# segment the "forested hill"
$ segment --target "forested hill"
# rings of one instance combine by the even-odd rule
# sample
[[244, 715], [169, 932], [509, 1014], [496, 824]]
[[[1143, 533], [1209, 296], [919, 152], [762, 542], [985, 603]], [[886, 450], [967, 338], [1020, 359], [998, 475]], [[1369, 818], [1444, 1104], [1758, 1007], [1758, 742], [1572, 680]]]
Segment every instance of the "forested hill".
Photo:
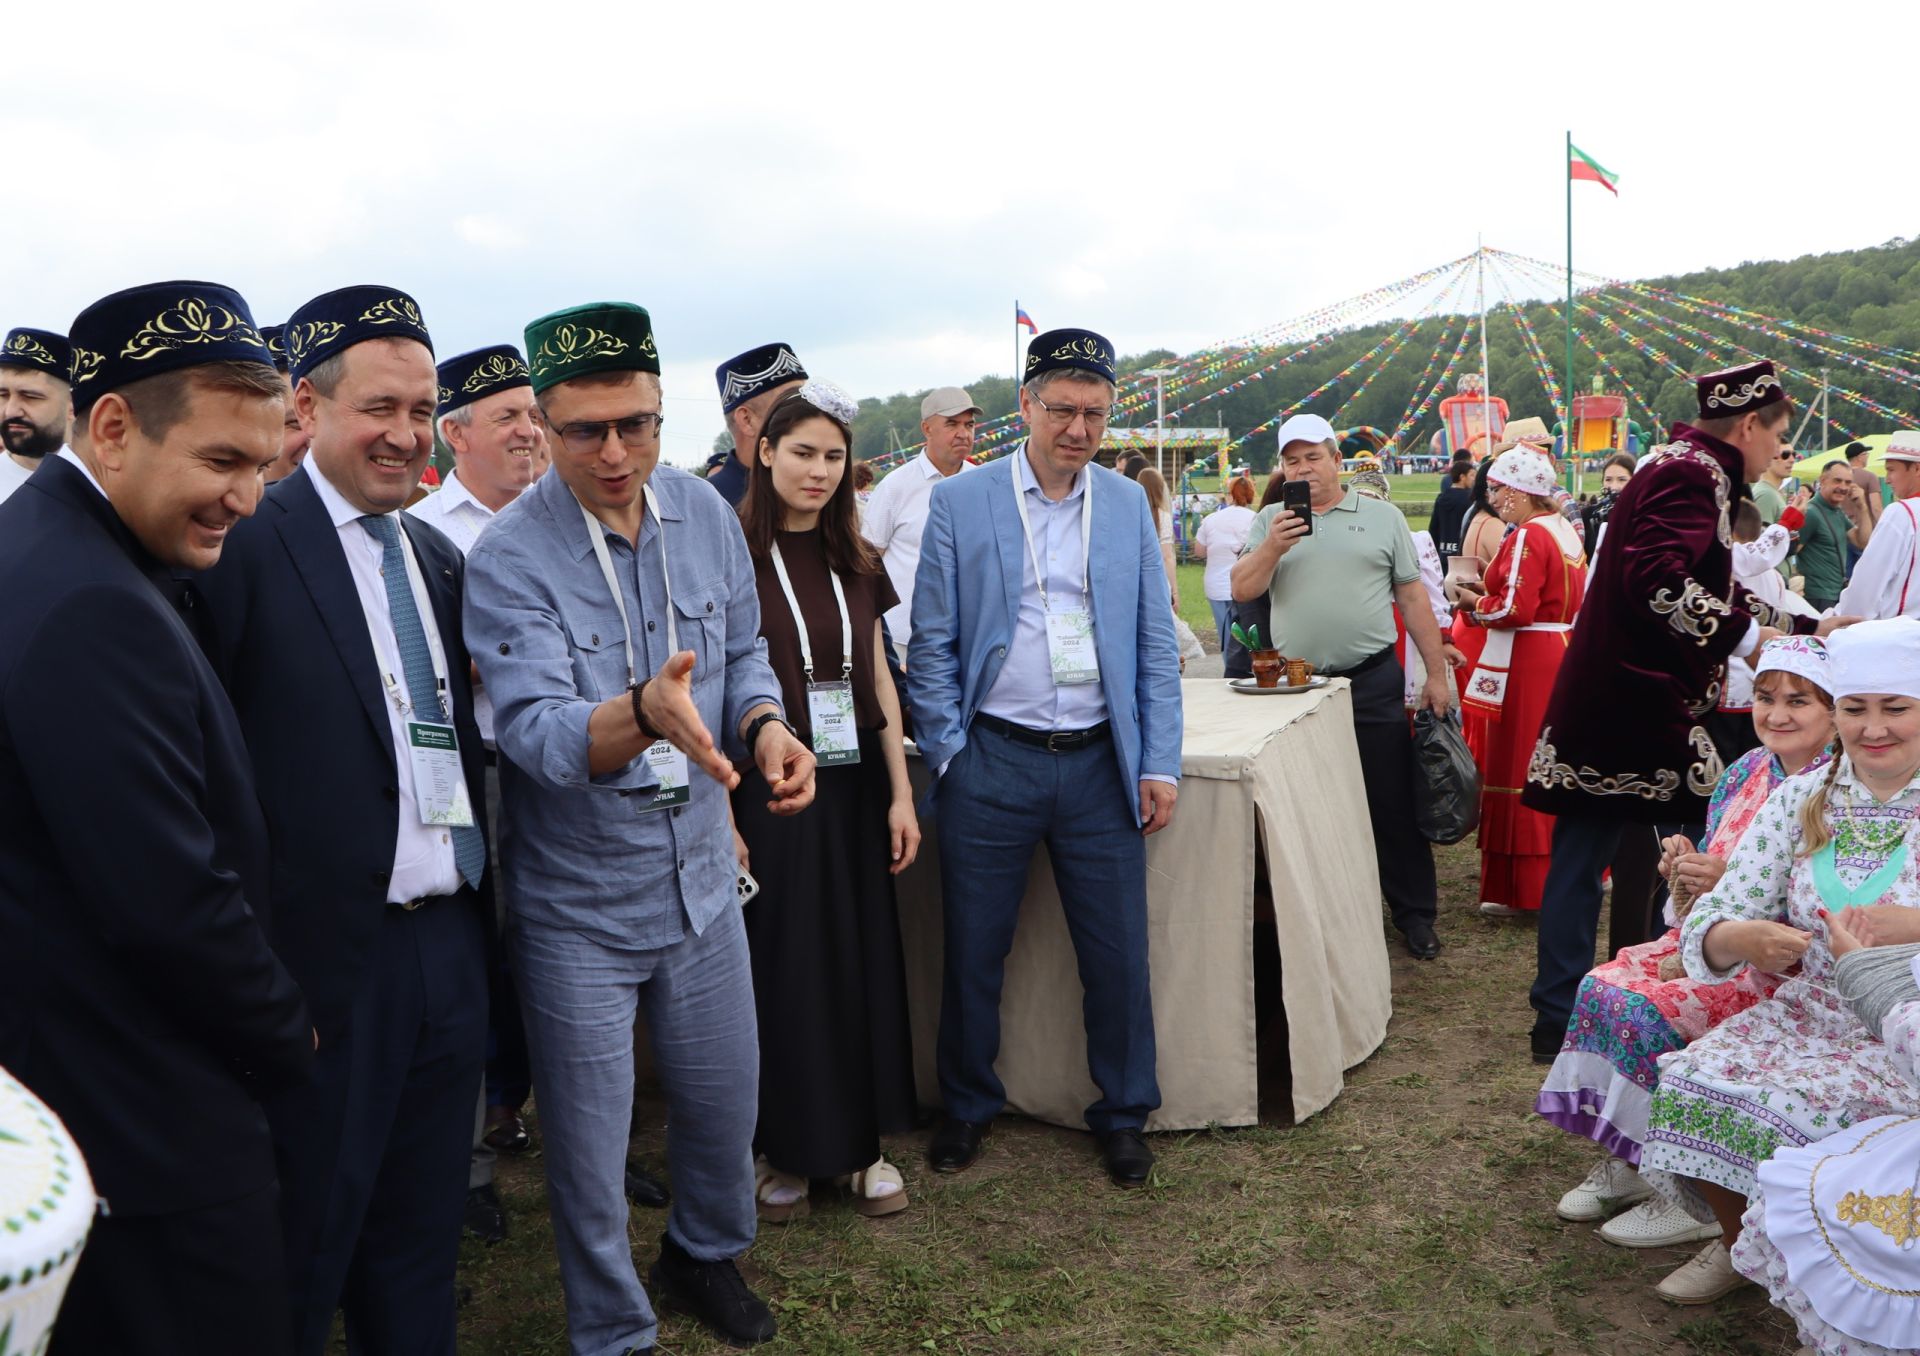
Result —
[[[1858, 401], [1834, 395], [1835, 434], [1885, 432], [1903, 423], [1919, 425], [1920, 387], [1920, 351], [1920, 242], [1899, 239], [1878, 247], [1645, 280], [1649, 286], [1694, 300], [1674, 301], [1644, 292], [1605, 289], [1576, 296], [1576, 331], [1586, 339], [1575, 346], [1576, 388], [1589, 391], [1596, 353], [1632, 390], [1631, 413], [1644, 427], [1657, 414], [1660, 426], [1691, 414], [1694, 398], [1684, 375], [1765, 355], [1800, 371], [1787, 382], [1798, 403], [1811, 399], [1821, 366]], [[1344, 426], [1369, 425], [1391, 432], [1431, 386], [1456, 346], [1464, 319], [1436, 315], [1385, 351], [1392, 359], [1363, 392], [1356, 390], [1379, 362], [1364, 363], [1306, 407]], [[1339, 373], [1383, 341], [1391, 341], [1400, 320], [1346, 330], [1315, 351], [1186, 411], [1179, 422], [1245, 432]], [[1490, 310], [1487, 334], [1492, 391], [1507, 400], [1513, 417], [1535, 415], [1556, 422], [1526, 330], [1505, 304]], [[863, 401], [853, 440], [858, 457], [876, 457], [896, 444], [917, 444], [920, 391]], [[1555, 382], [1563, 380], [1565, 335], [1558, 300], [1524, 305], [1522, 315]], [[983, 376], [966, 385], [991, 418], [1015, 407], [1015, 387], [1007, 376]], [[1264, 352], [1168, 403], [1170, 410], [1282, 358], [1297, 344]], [[1272, 438], [1264, 433], [1247, 443], [1244, 455], [1260, 468], [1273, 460]], [[1401, 443], [1421, 450], [1439, 421], [1430, 409]], [[1740, 308], [1756, 331], [1704, 310], [1700, 300]], [[1174, 357], [1164, 350], [1125, 357], [1123, 369], [1140, 370]], [[1881, 350], [1863, 350], [1814, 331], [1868, 341]], [[1470, 338], [1461, 366], [1477, 365], [1477, 340]], [[1150, 402], [1130, 422], [1151, 422]], [[1517, 285], [1521, 274], [1508, 264], [1500, 270]]]

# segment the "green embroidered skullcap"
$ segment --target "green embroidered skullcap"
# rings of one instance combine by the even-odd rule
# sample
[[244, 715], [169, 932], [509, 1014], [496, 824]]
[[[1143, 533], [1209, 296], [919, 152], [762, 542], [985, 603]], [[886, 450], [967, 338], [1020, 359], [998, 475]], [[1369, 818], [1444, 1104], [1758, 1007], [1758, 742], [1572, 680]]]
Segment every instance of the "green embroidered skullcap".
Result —
[[551, 313], [525, 326], [525, 341], [533, 387], [536, 395], [561, 382], [600, 372], [644, 372], [658, 375], [661, 369], [648, 312], [635, 304], [599, 301]]

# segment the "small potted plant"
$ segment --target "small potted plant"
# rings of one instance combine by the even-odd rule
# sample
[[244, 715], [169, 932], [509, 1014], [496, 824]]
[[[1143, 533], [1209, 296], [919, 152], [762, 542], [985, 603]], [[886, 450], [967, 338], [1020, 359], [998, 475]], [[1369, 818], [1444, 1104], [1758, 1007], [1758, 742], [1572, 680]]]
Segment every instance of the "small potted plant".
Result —
[[1283, 662], [1277, 649], [1265, 645], [1258, 624], [1243, 629], [1237, 622], [1230, 626], [1231, 635], [1249, 652], [1252, 671], [1256, 686], [1263, 688], [1278, 687], [1282, 675]]

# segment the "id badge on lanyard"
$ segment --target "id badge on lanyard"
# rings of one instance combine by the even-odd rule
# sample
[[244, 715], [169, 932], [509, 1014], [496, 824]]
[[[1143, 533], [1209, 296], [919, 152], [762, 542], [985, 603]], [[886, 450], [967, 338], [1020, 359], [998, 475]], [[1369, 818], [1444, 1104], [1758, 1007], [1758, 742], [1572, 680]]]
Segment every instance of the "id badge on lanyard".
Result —
[[[374, 653], [382, 668], [383, 686], [401, 717], [413, 779], [413, 793], [420, 824], [437, 827], [474, 827], [476, 820], [461, 761], [455, 728], [449, 720], [447, 660], [436, 629], [426, 623], [430, 612], [421, 615], [439, 702], [438, 711], [417, 713], [395, 675], [403, 666], [389, 661], [381, 630], [371, 613], [364, 613]], [[410, 540], [403, 527], [398, 529], [407, 585], [417, 600], [427, 595]]]
[[1048, 593], [1046, 568], [1033, 538], [1027, 506], [1018, 475], [1012, 477], [1017, 508], [1034, 569], [1044, 615], [1051, 675], [1057, 686], [1098, 683], [1100, 675], [1088, 589], [1093, 478], [1089, 467], [1084, 485], [1080, 529], [1081, 559], [1080, 606], [1070, 606], [1064, 599], [1057, 603]]
[[828, 573], [841, 621], [843, 667], [840, 680], [815, 682], [813, 658], [808, 629], [777, 541], [772, 548], [771, 558], [798, 633], [805, 681], [812, 746], [819, 767], [858, 764], [860, 756], [852, 682], [853, 637], [850, 613], [840, 578], [829, 566]]
[[[651, 798], [635, 807], [639, 814], [688, 804], [691, 799], [690, 764], [687, 755], [662, 738], [649, 746], [644, 755], [659, 788]], [[629, 687], [636, 681], [633, 637], [622, 590], [605, 540], [605, 527], [581, 505], [589, 538], [606, 582], [619, 611], [624, 634]], [[664, 524], [653, 488], [649, 484], [643, 491], [647, 508], [653, 512], [656, 522], [656, 539], [660, 546], [669, 653], [678, 653], [677, 632], [664, 539]]]

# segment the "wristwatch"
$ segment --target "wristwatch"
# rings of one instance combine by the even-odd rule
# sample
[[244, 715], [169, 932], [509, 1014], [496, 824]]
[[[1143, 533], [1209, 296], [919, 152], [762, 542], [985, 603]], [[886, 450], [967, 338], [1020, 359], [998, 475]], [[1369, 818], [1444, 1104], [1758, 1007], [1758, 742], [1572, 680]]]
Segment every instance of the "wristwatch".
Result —
[[652, 679], [649, 677], [630, 684], [628, 689], [635, 721], [640, 734], [650, 744], [658, 742], [660, 735], [650, 727], [643, 714], [642, 707], [643, 692]]
[[770, 723], [779, 723], [797, 738], [797, 733], [793, 728], [778, 712], [768, 711], [763, 713], [752, 721], [745, 732], [743, 741], [748, 754], [752, 755], [763, 727]]

